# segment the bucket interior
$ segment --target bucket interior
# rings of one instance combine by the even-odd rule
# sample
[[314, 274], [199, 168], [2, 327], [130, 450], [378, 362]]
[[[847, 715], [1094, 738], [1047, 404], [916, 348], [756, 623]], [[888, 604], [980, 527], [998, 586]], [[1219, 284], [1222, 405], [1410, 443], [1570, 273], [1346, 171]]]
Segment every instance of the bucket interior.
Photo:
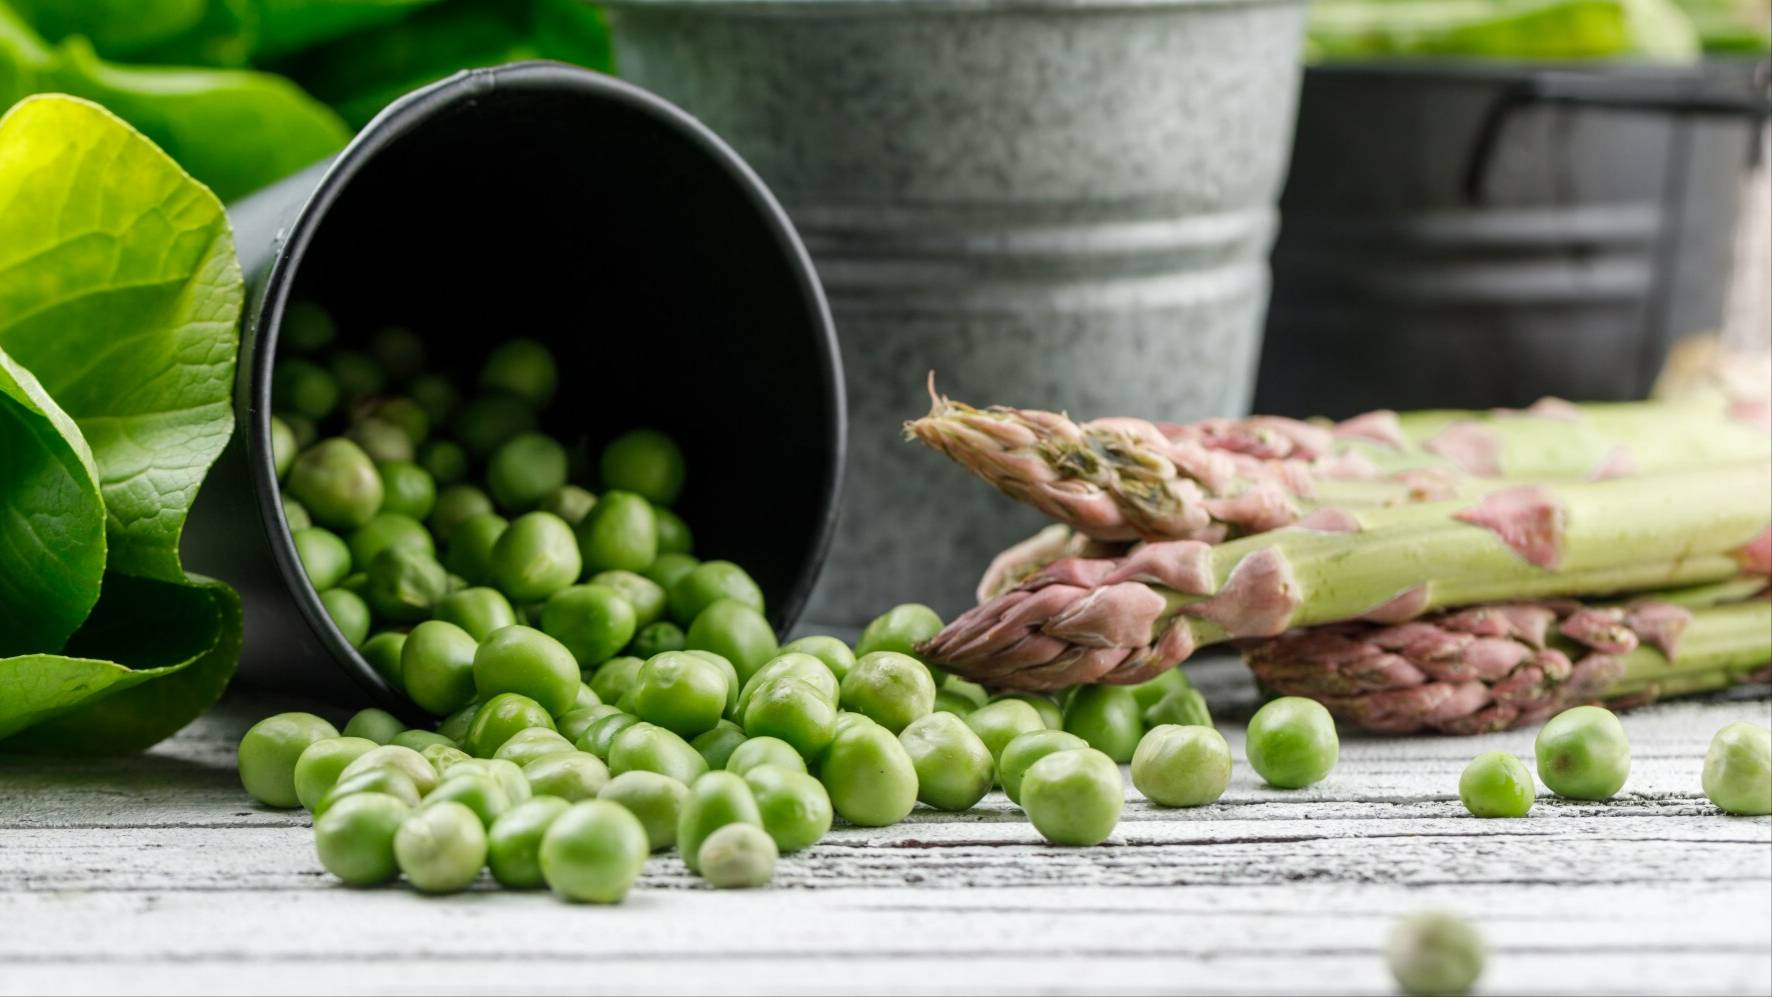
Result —
[[[689, 470], [678, 510], [694, 531], [696, 555], [739, 562], [763, 587], [772, 623], [788, 626], [806, 599], [828, 536], [842, 456], [843, 415], [840, 374], [823, 301], [802, 250], [778, 208], [737, 159], [679, 111], [626, 86], [556, 66], [501, 76], [473, 93], [416, 99], [380, 118], [336, 164], [302, 217], [265, 302], [267, 317], [302, 299], [321, 303], [338, 323], [338, 346], [355, 347], [384, 325], [408, 326], [425, 340], [430, 369], [449, 373], [470, 398], [481, 363], [492, 348], [510, 337], [531, 337], [550, 345], [559, 364], [559, 389], [541, 427], [569, 445], [583, 437], [593, 457], [609, 439], [637, 426], [664, 430], [682, 446]], [[264, 391], [278, 353], [274, 319], [262, 330], [255, 382]], [[270, 499], [273, 543], [288, 536]], [[266, 440], [265, 406], [259, 406], [257, 436]]]

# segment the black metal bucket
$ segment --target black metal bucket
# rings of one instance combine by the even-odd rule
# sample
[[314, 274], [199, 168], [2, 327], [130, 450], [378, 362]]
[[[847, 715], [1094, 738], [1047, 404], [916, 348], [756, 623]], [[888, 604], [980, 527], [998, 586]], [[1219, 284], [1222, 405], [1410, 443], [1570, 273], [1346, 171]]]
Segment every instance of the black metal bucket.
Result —
[[1716, 329], [1722, 315], [1741, 181], [1767, 110], [1763, 78], [1749, 62], [1720, 62], [1685, 68], [1614, 66], [1578, 70], [1512, 65], [1395, 63], [1312, 68], [1306, 75], [1274, 266], [1274, 288], [1255, 402], [1258, 411], [1339, 415], [1376, 407], [1524, 405], [1546, 395], [1588, 400], [1638, 398], [1647, 392], [1674, 339]]
[[243, 327], [236, 397], [237, 431], [198, 499], [184, 543], [187, 565], [236, 585], [245, 600], [247, 637], [240, 678], [332, 698], [362, 698], [364, 689], [390, 708], [410, 710], [336, 630], [303, 573], [281, 513], [269, 439], [270, 382], [284, 307], [297, 298], [315, 299], [334, 312], [344, 343], [386, 324], [401, 324], [421, 332], [438, 367], [469, 372], [495, 342], [518, 334], [548, 341], [559, 359], [562, 385], [552, 415], [598, 443], [637, 425], [655, 426], [675, 436], [690, 458], [690, 479], [679, 509], [695, 530], [698, 554], [735, 560], [755, 575], [778, 630], [792, 625], [817, 576], [833, 526], [846, 441], [840, 359], [824, 297], [798, 236], [764, 184], [719, 138], [679, 109], [629, 84], [556, 63], [528, 63], [465, 73], [405, 97], [381, 114], [334, 160], [241, 202], [231, 212], [251, 294]]

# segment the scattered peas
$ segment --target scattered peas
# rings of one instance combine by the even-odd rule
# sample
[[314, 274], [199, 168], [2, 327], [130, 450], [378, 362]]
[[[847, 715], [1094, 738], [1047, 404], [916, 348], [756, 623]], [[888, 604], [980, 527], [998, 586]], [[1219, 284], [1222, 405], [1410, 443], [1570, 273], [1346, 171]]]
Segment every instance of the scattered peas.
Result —
[[715, 888], [753, 888], [767, 885], [773, 876], [778, 856], [778, 848], [772, 837], [760, 827], [738, 822], [719, 827], [700, 844], [697, 867], [704, 879]]
[[310, 746], [317, 742], [340, 737], [339, 731], [322, 718], [308, 713], [293, 712], [277, 714], [256, 723], [244, 736], [237, 751], [237, 766], [243, 786], [254, 799], [269, 806], [291, 808], [302, 802], [297, 794], [296, 771], [300, 758]]
[[855, 652], [858, 658], [880, 651], [887, 651], [915, 657], [917, 646], [941, 631], [943, 624], [938, 614], [928, 606], [913, 603], [897, 606], [870, 622], [857, 641]]
[[1727, 813], [1738, 815], [1766, 815], [1772, 812], [1772, 732], [1765, 727], [1746, 722], [1736, 722], [1720, 729], [1709, 744], [1702, 772], [1702, 783], [1705, 794], [1712, 802]]
[[1088, 685], [1076, 689], [1064, 711], [1064, 729], [1083, 738], [1092, 747], [1106, 754], [1117, 763], [1129, 763], [1144, 733], [1142, 711], [1132, 690], [1126, 686]]
[[918, 800], [938, 809], [952, 811], [965, 811], [979, 802], [992, 787], [994, 774], [994, 761], [990, 749], [961, 718], [949, 713], [930, 713], [910, 723], [899, 733], [899, 739], [917, 772]]
[[398, 797], [378, 792], [362, 792], [343, 799], [313, 823], [316, 853], [323, 867], [346, 883], [355, 886], [370, 886], [392, 881], [400, 874], [394, 850], [394, 841], [399, 829], [410, 816], [412, 808]]
[[1021, 782], [1027, 770], [1040, 759], [1055, 752], [1088, 748], [1087, 742], [1075, 735], [1059, 730], [1042, 729], [1025, 731], [1014, 736], [1001, 750], [997, 765], [998, 779], [1007, 797], [1013, 802], [1019, 802]]
[[499, 816], [488, 831], [488, 865], [495, 880], [504, 886], [516, 889], [534, 889], [544, 885], [539, 856], [543, 836], [552, 823], [571, 806], [567, 800], [547, 795], [538, 795], [512, 807]]
[[1457, 916], [1441, 912], [1426, 912], [1399, 921], [1392, 933], [1387, 948], [1390, 969], [1403, 993], [1418, 995], [1451, 995], [1468, 993], [1480, 977], [1486, 956], [1484, 941], [1472, 926]]
[[1503, 752], [1488, 752], [1478, 755], [1466, 766], [1459, 780], [1459, 797], [1473, 816], [1486, 818], [1499, 817], [1525, 817], [1535, 803], [1536, 785], [1531, 772], [1516, 756]]
[[652, 845], [649, 836], [639, 820], [625, 808], [609, 800], [599, 799], [576, 802], [550, 824], [543, 836], [538, 861], [546, 884], [560, 897], [577, 902], [615, 903], [621, 901], [639, 875]]
[[1628, 740], [1622, 725], [1614, 714], [1599, 706], [1580, 706], [1559, 713], [1541, 728], [1535, 743], [1538, 776], [1551, 791], [1569, 799], [1602, 800], [1612, 798], [1624, 784], [1630, 771], [1630, 752]]
[[615, 803], [629, 810], [641, 823], [648, 837], [650, 850], [655, 851], [671, 847], [676, 843], [677, 827], [684, 801], [690, 791], [685, 784], [675, 779], [650, 771], [636, 770], [618, 775], [608, 781], [598, 793], [598, 798]]
[[488, 846], [485, 828], [481, 818], [468, 806], [453, 800], [445, 800], [419, 809], [406, 818], [394, 836], [393, 847], [398, 866], [412, 885], [423, 892], [440, 893], [460, 891], [476, 881], [486, 861]]
[[851, 823], [862, 826], [887, 826], [904, 818], [913, 809], [917, 799], [918, 781], [915, 765], [897, 738], [885, 728], [864, 719], [846, 725], [836, 733], [823, 757], [820, 774], [836, 812]]
[[1119, 767], [1110, 756], [1092, 747], [1051, 753], [1035, 762], [1021, 778], [1020, 802], [1037, 831], [1053, 844], [1080, 846], [1097, 845], [1112, 833], [1124, 804], [1124, 789]]
[[1201, 806], [1216, 801], [1228, 787], [1232, 765], [1231, 751], [1223, 736], [1213, 727], [1163, 724], [1151, 729], [1141, 738], [1131, 761], [1131, 775], [1134, 786], [1150, 800], [1162, 806], [1177, 807]]
[[1248, 724], [1245, 749], [1248, 761], [1258, 774], [1272, 786], [1285, 789], [1301, 788], [1323, 780], [1334, 767], [1339, 757], [1339, 742], [1332, 717], [1320, 703], [1300, 697], [1283, 697], [1268, 702], [1257, 711]]

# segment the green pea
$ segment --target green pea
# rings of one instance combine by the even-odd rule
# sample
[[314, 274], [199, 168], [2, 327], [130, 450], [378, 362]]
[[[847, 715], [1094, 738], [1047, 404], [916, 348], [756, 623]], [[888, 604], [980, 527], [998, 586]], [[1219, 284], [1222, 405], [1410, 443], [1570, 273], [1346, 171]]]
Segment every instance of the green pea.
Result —
[[543, 511], [553, 513], [575, 527], [585, 519], [597, 503], [596, 495], [584, 488], [571, 484], [563, 484], [542, 498], [538, 507]]
[[620, 731], [610, 743], [607, 760], [611, 772], [616, 775], [635, 770], [653, 771], [690, 785], [707, 770], [706, 760], [678, 735], [662, 727], [640, 721]]
[[961, 811], [970, 809], [990, 791], [993, 782], [994, 762], [989, 748], [961, 718], [948, 713], [931, 713], [912, 722], [901, 731], [899, 739], [914, 766], [918, 780], [917, 799], [940, 810]]
[[616, 903], [623, 899], [639, 875], [650, 850], [650, 838], [640, 821], [627, 809], [609, 800], [589, 800], [576, 803], [552, 822], [543, 837], [539, 856], [544, 879], [557, 896], [577, 902]]
[[509, 889], [533, 889], [544, 885], [539, 856], [542, 839], [546, 831], [570, 806], [569, 801], [553, 796], [539, 795], [513, 806], [498, 817], [488, 832], [488, 864], [495, 880]]
[[767, 683], [753, 694], [743, 713], [743, 727], [749, 737], [776, 737], [793, 746], [805, 759], [816, 758], [829, 747], [836, 732], [836, 710], [819, 690], [801, 679], [784, 676]]
[[422, 339], [410, 329], [399, 326], [389, 326], [378, 330], [369, 337], [368, 344], [369, 354], [394, 378], [402, 382], [418, 374], [423, 368], [425, 361], [425, 350]]
[[747, 679], [778, 653], [778, 644], [774, 630], [760, 612], [750, 606], [731, 599], [719, 599], [707, 606], [692, 622], [686, 636], [687, 647], [717, 653], [729, 660], [736, 668], [741, 680]]
[[1002, 699], [977, 709], [965, 717], [964, 721], [983, 741], [995, 759], [1000, 759], [1005, 747], [1019, 735], [1046, 729], [1038, 713], [1030, 703], [1018, 699]]
[[440, 778], [452, 767], [459, 762], [471, 760], [470, 756], [451, 741], [447, 743], [434, 743], [418, 749], [422, 757], [429, 761]]
[[274, 469], [279, 480], [285, 478], [299, 450], [294, 432], [285, 421], [273, 415], [270, 419], [269, 428]]
[[619, 709], [610, 704], [599, 704], [587, 707], [577, 707], [555, 719], [556, 727], [562, 735], [575, 744], [581, 739], [595, 721], [604, 717], [620, 713]]
[[700, 871], [699, 854], [702, 843], [716, 830], [731, 823], [745, 823], [761, 828], [761, 817], [749, 787], [743, 778], [731, 773], [721, 771], [704, 773], [691, 783], [680, 814], [677, 831], [678, 850], [691, 871]]
[[729, 682], [717, 667], [701, 658], [686, 652], [667, 652], [648, 660], [638, 673], [634, 687], [635, 712], [643, 719], [668, 729], [685, 738], [693, 737], [714, 727], [723, 715], [728, 698]]
[[715, 888], [755, 888], [767, 885], [773, 877], [778, 856], [778, 848], [771, 836], [763, 828], [741, 823], [732, 823], [717, 829], [702, 842], [698, 855], [698, 868], [705, 881]]
[[669, 611], [678, 624], [689, 625], [709, 606], [722, 599], [731, 599], [749, 606], [760, 614], [767, 612], [762, 591], [743, 569], [729, 561], [708, 561], [700, 564], [667, 587]]
[[320, 592], [319, 598], [327, 614], [346, 641], [354, 647], [360, 646], [367, 638], [371, 620], [369, 607], [362, 598], [355, 593], [343, 588], [335, 588]]
[[941, 631], [943, 624], [938, 614], [928, 606], [911, 603], [897, 606], [870, 622], [856, 643], [855, 652], [859, 658], [878, 651], [889, 651], [915, 656], [917, 646]]
[[658, 621], [640, 628], [630, 645], [629, 650], [632, 655], [647, 658], [660, 653], [685, 649], [687, 644], [685, 632], [675, 624], [667, 621]]
[[311, 809], [316, 821], [320, 820], [337, 804], [356, 795], [367, 794], [380, 794], [392, 796], [411, 808], [416, 808], [421, 803], [421, 794], [409, 776], [399, 769], [384, 767], [342, 775]]
[[572, 584], [579, 576], [582, 566], [579, 547], [571, 527], [558, 517], [546, 512], [532, 512], [516, 518], [495, 542], [491, 555], [493, 582], [517, 604], [539, 602]]
[[604, 705], [601, 700], [586, 682], [582, 681], [583, 672], [581, 669], [581, 681], [574, 701], [573, 710], [580, 710], [592, 707]]
[[272, 395], [274, 410], [280, 413], [294, 413], [317, 421], [324, 419], [336, 409], [341, 398], [341, 389], [336, 379], [321, 366], [306, 360], [293, 358], [283, 360], [276, 365], [272, 377]]
[[1128, 687], [1142, 710], [1148, 710], [1173, 691], [1192, 688], [1182, 669], [1172, 668], [1145, 682]]
[[433, 512], [437, 497], [436, 481], [431, 474], [417, 464], [410, 461], [394, 460], [378, 464], [378, 472], [382, 479], [384, 494], [383, 511], [401, 514], [422, 521]]
[[974, 702], [969, 698], [949, 692], [944, 689], [938, 689], [933, 704], [933, 712], [946, 713], [962, 717], [967, 716], [976, 709]]
[[488, 587], [469, 587], [448, 594], [441, 599], [434, 608], [435, 619], [455, 625], [472, 637], [476, 642], [484, 640], [494, 632], [517, 623], [515, 611], [501, 592]]
[[1136, 749], [1130, 766], [1133, 785], [1150, 800], [1162, 806], [1191, 807], [1215, 802], [1228, 787], [1232, 765], [1231, 752], [1224, 738], [1213, 728], [1194, 725], [1160, 725], [1146, 733]]
[[400, 827], [394, 837], [394, 853], [400, 869], [415, 888], [428, 893], [456, 892], [466, 888], [476, 880], [486, 861], [488, 845], [484, 823], [468, 806], [453, 800], [445, 800], [433, 805], [428, 805], [411, 814]]
[[1245, 751], [1249, 763], [1264, 780], [1278, 788], [1300, 788], [1320, 781], [1328, 775], [1338, 760], [1339, 744], [1332, 717], [1320, 703], [1300, 697], [1281, 697], [1262, 706], [1250, 720], [1247, 730]]
[[437, 729], [439, 733], [458, 743], [465, 743], [472, 723], [482, 705], [476, 702], [469, 704], [445, 717]]
[[460, 393], [446, 376], [434, 373], [419, 374], [406, 386], [407, 393], [425, 412], [433, 428], [445, 424], [460, 403]]
[[856, 657], [847, 644], [834, 637], [826, 636], [806, 636], [782, 646], [781, 652], [807, 654], [820, 660], [840, 683], [855, 663]]
[[984, 686], [950, 675], [938, 684], [938, 697], [944, 693], [964, 700], [969, 706], [968, 712], [985, 706], [991, 698]]
[[755, 798], [764, 829], [783, 853], [791, 852], [816, 844], [829, 830], [833, 820], [833, 808], [826, 786], [800, 768], [791, 768], [776, 764], [760, 764], [748, 768], [743, 775]]
[[401, 659], [407, 635], [396, 631], [384, 631], [368, 638], [361, 646], [360, 653], [378, 675], [393, 688], [402, 688]]
[[592, 572], [615, 569], [639, 572], [648, 567], [657, 555], [656, 521], [651, 505], [643, 498], [630, 492], [610, 491], [605, 493], [577, 528], [576, 532], [585, 563]]
[[464, 749], [477, 758], [492, 758], [504, 742], [519, 731], [534, 727], [555, 728], [551, 714], [534, 699], [515, 693], [501, 693], [490, 698], [476, 711], [464, 740]]
[[571, 652], [561, 643], [543, 632], [517, 624], [497, 630], [478, 646], [472, 665], [475, 686], [483, 698], [505, 693], [519, 693], [537, 702], [551, 715], [563, 714], [574, 707], [580, 683], [578, 666]]
[[366, 354], [353, 349], [339, 349], [333, 351], [328, 359], [328, 368], [338, 382], [341, 392], [351, 402], [383, 392], [386, 388], [386, 374], [374, 360]]
[[363, 737], [349, 736], [335, 736], [313, 741], [300, 753], [293, 771], [293, 785], [296, 798], [301, 806], [313, 810], [338, 781], [343, 770], [360, 756], [379, 746], [375, 741]]
[[726, 684], [727, 694], [723, 717], [736, 723], [738, 718], [737, 705], [742, 686], [735, 666], [722, 655], [707, 650], [692, 649], [681, 652], [704, 660], [719, 670]]
[[657, 547], [659, 554], [687, 555], [691, 552], [694, 544], [693, 535], [688, 525], [677, 513], [666, 507], [654, 505], [657, 534]]
[[491, 776], [469, 772], [462, 774], [452, 774], [442, 780], [438, 786], [425, 797], [421, 807], [430, 808], [452, 801], [466, 806], [473, 811], [483, 825], [489, 827], [513, 805], [500, 783]]
[[1023, 775], [1020, 787], [1020, 802], [1037, 831], [1050, 842], [1061, 845], [1090, 846], [1105, 840], [1115, 827], [1124, 802], [1124, 786], [1118, 765], [1107, 754], [1092, 748], [1053, 752], [1035, 762]]
[[570, 741], [553, 729], [535, 727], [518, 731], [505, 741], [494, 754], [495, 759], [508, 760], [521, 767], [535, 760], [552, 754], [571, 753], [576, 750]]
[[366, 568], [382, 551], [394, 547], [405, 547], [431, 557], [435, 556], [434, 540], [428, 530], [416, 519], [401, 513], [384, 511], [377, 514], [350, 535], [349, 546], [351, 561]]
[[795, 678], [814, 688], [833, 708], [840, 704], [840, 683], [818, 659], [799, 652], [791, 652], [778, 655], [758, 670], [745, 682], [735, 705], [737, 715], [742, 716], [757, 692], [770, 683], [784, 677]]
[[676, 842], [677, 826], [689, 788], [678, 780], [651, 771], [635, 770], [614, 777], [598, 792], [598, 798], [624, 807], [638, 819], [647, 833], [651, 851], [672, 847]]
[[315, 526], [292, 532], [292, 541], [307, 578], [316, 590], [321, 591], [335, 587], [351, 572], [352, 556], [346, 543], [330, 531]]
[[743, 729], [736, 724], [723, 719], [714, 727], [695, 736], [690, 743], [707, 762], [710, 770], [724, 770], [731, 755], [746, 739]]
[[507, 395], [488, 395], [473, 399], [455, 410], [450, 423], [454, 435], [474, 459], [486, 459], [502, 444], [517, 435], [535, 430], [538, 422], [535, 408], [525, 400]]
[[438, 540], [448, 544], [452, 544], [456, 529], [474, 517], [496, 513], [491, 499], [485, 492], [470, 484], [455, 484], [442, 489], [439, 493], [429, 520], [430, 525]]
[[448, 573], [432, 555], [404, 546], [394, 546], [382, 550], [367, 566], [367, 588], [364, 599], [380, 618], [396, 622], [415, 622], [427, 618], [436, 602], [448, 593]]
[[450, 765], [444, 776], [451, 778], [472, 773], [489, 777], [498, 783], [513, 805], [532, 798], [533, 792], [522, 769], [514, 762], [508, 759], [492, 758], [472, 758]]
[[932, 712], [936, 689], [928, 669], [914, 658], [902, 653], [882, 651], [862, 655], [841, 682], [841, 704], [844, 709], [863, 714], [896, 734], [911, 722]]
[[1478, 755], [1466, 766], [1459, 779], [1459, 797], [1473, 816], [1488, 818], [1497, 817], [1524, 817], [1531, 809], [1536, 799], [1536, 785], [1530, 770], [1516, 757], [1505, 752], [1487, 752]]
[[861, 826], [887, 826], [904, 818], [916, 805], [918, 781], [915, 765], [897, 738], [888, 730], [870, 721], [850, 722], [836, 733], [823, 757], [820, 776], [836, 812], [851, 823]]
[[[433, 731], [418, 729], [408, 729], [397, 734], [386, 743], [392, 745], [410, 748], [423, 754], [425, 749], [434, 746], [455, 748], [455, 741]], [[432, 760], [427, 757], [427, 762]]]
[[281, 494], [280, 501], [286, 525], [292, 534], [297, 531], [309, 528], [313, 525], [312, 520], [305, 507], [298, 501], [286, 494]]
[[637, 628], [636, 617], [632, 604], [615, 589], [597, 583], [564, 587], [548, 597], [541, 614], [541, 628], [566, 646], [580, 663], [589, 665], [609, 660], [631, 641]]
[[1473, 988], [1480, 977], [1486, 956], [1483, 940], [1473, 927], [1455, 915], [1430, 911], [1401, 920], [1391, 934], [1387, 947], [1388, 963], [1400, 990], [1407, 994], [1465, 994]]
[[243, 787], [255, 800], [272, 807], [293, 808], [301, 802], [297, 792], [295, 772], [301, 755], [315, 742], [339, 737], [339, 731], [324, 719], [309, 713], [293, 712], [277, 714], [260, 721], [247, 731], [238, 748], [237, 765]]
[[365, 408], [363, 414], [394, 425], [402, 430], [414, 446], [425, 443], [431, 432], [431, 419], [424, 407], [410, 397], [392, 396], [376, 399]]
[[391, 881], [399, 875], [393, 843], [398, 830], [411, 813], [411, 806], [396, 797], [381, 793], [364, 792], [342, 800], [314, 823], [315, 849], [322, 866], [347, 884], [358, 886], [371, 886]]
[[632, 607], [637, 627], [649, 624], [661, 618], [666, 609], [666, 596], [663, 588], [644, 576], [631, 571], [612, 570], [596, 573], [589, 580], [589, 584], [608, 588], [620, 594]]
[[668, 593], [676, 583], [702, 563], [696, 558], [686, 553], [667, 552], [661, 549], [653, 563], [641, 572], [646, 577], [656, 583]]
[[566, 483], [567, 471], [567, 457], [565, 449], [552, 438], [539, 433], [522, 433], [503, 443], [494, 452], [487, 466], [486, 479], [490, 492], [499, 506], [507, 511], [522, 512], [535, 509], [543, 499]]
[[1087, 742], [1075, 735], [1059, 730], [1042, 729], [1028, 731], [1015, 735], [1002, 749], [997, 762], [998, 779], [1011, 802], [1018, 802], [1022, 780], [1027, 770], [1042, 758], [1055, 752], [1088, 748]]
[[792, 745], [778, 738], [767, 736], [749, 738], [737, 746], [726, 761], [725, 770], [743, 776], [748, 775], [751, 770], [763, 766], [771, 766], [785, 770], [806, 773], [807, 767], [804, 758]]
[[1169, 724], [1181, 726], [1213, 726], [1209, 709], [1201, 693], [1191, 687], [1175, 688], [1144, 711], [1143, 718], [1147, 727]]
[[418, 752], [406, 747], [383, 744], [351, 761], [340, 773], [340, 782], [362, 772], [383, 768], [399, 771], [410, 779], [421, 797], [429, 793], [436, 785], [437, 773], [428, 761]]
[[288, 426], [295, 439], [299, 451], [312, 445], [318, 438], [318, 431], [314, 420], [298, 414], [284, 412], [279, 415]]
[[1134, 695], [1126, 686], [1090, 685], [1075, 690], [1064, 713], [1064, 729], [1083, 738], [1094, 748], [1106, 754], [1117, 763], [1129, 762], [1144, 732], [1142, 712]]
[[418, 463], [431, 477], [435, 485], [450, 486], [463, 481], [468, 475], [470, 469], [468, 455], [460, 445], [451, 440], [431, 440], [418, 448], [416, 458]]
[[379, 418], [369, 417], [356, 422], [346, 431], [345, 437], [356, 444], [376, 463], [393, 462], [411, 462], [415, 455], [415, 448], [411, 439], [401, 427]]
[[1538, 776], [1551, 791], [1567, 798], [1586, 800], [1604, 800], [1613, 797], [1625, 783], [1630, 769], [1630, 747], [1623, 727], [1614, 714], [1602, 707], [1582, 706], [1561, 712], [1542, 727], [1535, 742]]
[[557, 370], [553, 355], [547, 347], [533, 339], [519, 338], [505, 341], [490, 354], [481, 370], [479, 381], [482, 391], [506, 393], [525, 400], [538, 407], [545, 407], [553, 398], [557, 381]]
[[603, 451], [600, 462], [601, 478], [606, 487], [636, 493], [663, 506], [673, 505], [680, 494], [685, 478], [685, 463], [680, 450], [668, 436], [655, 430], [641, 429], [624, 434], [613, 441]]
[[1738, 815], [1763, 816], [1772, 813], [1772, 732], [1765, 727], [1743, 721], [1726, 725], [1715, 734], [1708, 748], [1702, 772], [1702, 785], [1707, 798], [1726, 813]]
[[279, 345], [294, 352], [309, 353], [316, 352], [332, 342], [336, 333], [336, 328], [328, 312], [315, 302], [302, 300], [291, 302], [284, 311], [280, 322]]
[[1021, 700], [1035, 709], [1045, 727], [1052, 730], [1063, 730], [1063, 713], [1061, 707], [1050, 696], [1029, 692], [1007, 692], [993, 695], [990, 701], [1005, 700]]
[[617, 703], [634, 684], [645, 661], [638, 657], [627, 656], [610, 659], [596, 666], [589, 681], [592, 690], [604, 703]]
[[588, 753], [572, 751], [547, 755], [534, 759], [524, 766], [524, 773], [536, 793], [565, 799], [573, 802], [595, 798], [610, 778], [605, 762]]
[[445, 558], [445, 568], [476, 586], [484, 586], [493, 581], [493, 552], [498, 541], [509, 525], [508, 521], [494, 513], [482, 513], [474, 516], [456, 527]]

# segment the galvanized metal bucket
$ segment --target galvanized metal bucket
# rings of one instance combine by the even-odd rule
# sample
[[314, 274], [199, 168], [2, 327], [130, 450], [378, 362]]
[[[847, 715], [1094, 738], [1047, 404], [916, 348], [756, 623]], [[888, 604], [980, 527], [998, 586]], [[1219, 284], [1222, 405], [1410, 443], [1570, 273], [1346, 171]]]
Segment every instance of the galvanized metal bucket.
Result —
[[836, 544], [807, 618], [854, 625], [900, 601], [926, 601], [947, 614], [963, 608], [991, 555], [1037, 528], [1038, 519], [902, 437], [901, 422], [927, 410], [926, 377], [956, 398], [1066, 409], [1083, 416], [1127, 412], [1172, 420], [1238, 413], [1248, 404], [1268, 284], [1266, 258], [1292, 125], [1303, 6], [1289, 0], [615, 0], [610, 5], [619, 73], [687, 109], [734, 145], [781, 199], [812, 252], [843, 342], [852, 428], [847, 490]]
[[234, 584], [245, 600], [247, 638], [240, 679], [340, 699], [374, 696], [391, 709], [411, 711], [337, 631], [305, 577], [282, 515], [269, 438], [270, 385], [285, 308], [292, 300], [315, 300], [332, 310], [346, 344], [387, 324], [405, 325], [425, 336], [432, 364], [472, 386], [479, 361], [498, 342], [519, 335], [547, 341], [559, 359], [561, 388], [547, 428], [566, 439], [586, 433], [594, 447], [639, 424], [664, 429], [682, 444], [693, 465], [680, 509], [696, 531], [697, 553], [739, 561], [758, 579], [777, 628], [791, 627], [811, 589], [830, 537], [841, 478], [844, 436], [841, 369], [826, 307], [809, 261], [788, 220], [755, 174], [716, 136], [664, 101], [610, 77], [558, 64], [526, 63], [464, 73], [405, 97], [380, 115], [335, 159], [230, 208], [250, 295], [241, 341], [234, 437], [201, 493], [184, 540], [187, 565]]
[[1281, 202], [1287, 221], [1274, 253], [1275, 288], [1256, 404], [1264, 412], [1338, 415], [1374, 408], [1518, 406], [1549, 394], [1586, 401], [1644, 396], [1675, 338], [1720, 326], [1743, 175], [1767, 107], [1750, 62], [1720, 62], [1684, 68], [1619, 65], [1577, 69], [1517, 65], [1396, 63], [1312, 68], [1305, 77], [1290, 179]]

